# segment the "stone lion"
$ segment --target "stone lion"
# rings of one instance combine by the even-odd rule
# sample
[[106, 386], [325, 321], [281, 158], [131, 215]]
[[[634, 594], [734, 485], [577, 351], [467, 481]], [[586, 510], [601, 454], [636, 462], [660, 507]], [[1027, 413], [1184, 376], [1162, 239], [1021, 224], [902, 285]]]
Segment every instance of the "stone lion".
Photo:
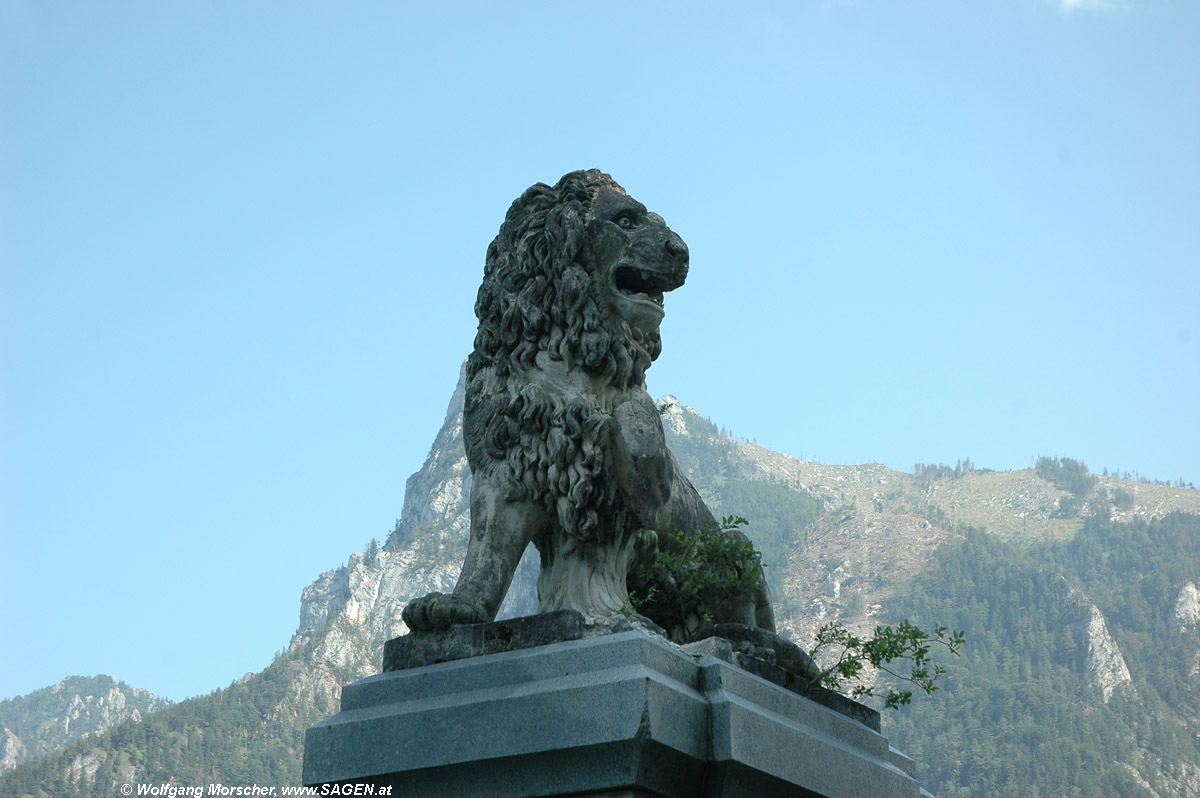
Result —
[[[664, 294], [684, 285], [689, 265], [688, 247], [666, 224], [602, 171], [590, 170], [568, 173], [553, 187], [539, 183], [526, 190], [512, 205], [488, 253], [475, 308], [480, 324], [467, 368], [463, 439], [472, 473], [470, 542], [459, 579], [452, 594], [433, 593], [409, 603], [402, 616], [415, 631], [494, 620], [524, 550], [531, 541], [540, 553], [539, 612], [572, 608], [594, 618], [630, 611], [629, 586], [639, 583], [660, 547], [679, 547], [671, 532], [699, 529], [714, 518], [666, 446], [659, 410], [645, 389], [644, 373], [660, 353]], [[721, 606], [719, 618], [707, 607], [695, 607], [688, 628], [667, 629], [674, 638], [687, 639], [699, 619], [744, 624], [775, 631], [770, 599], [764, 587]]]

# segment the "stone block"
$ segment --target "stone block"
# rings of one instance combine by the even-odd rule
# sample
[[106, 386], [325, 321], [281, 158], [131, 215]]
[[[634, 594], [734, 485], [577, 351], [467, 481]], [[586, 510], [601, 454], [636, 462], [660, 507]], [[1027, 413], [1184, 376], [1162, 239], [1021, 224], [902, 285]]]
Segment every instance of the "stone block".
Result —
[[[721, 798], [773, 796], [913, 796], [921, 795], [910, 760], [894, 751], [876, 730], [727, 661], [715, 642], [690, 653], [641, 628], [508, 650], [481, 656], [391, 670], [344, 687], [341, 712], [307, 730], [304, 763], [304, 784], [351, 783], [394, 785], [393, 796], [528, 798], [535, 796], [605, 796], [609, 798]], [[461, 632], [485, 640], [529, 640], [541, 633], [525, 627]], [[573, 620], [561, 617], [541, 623], [573, 625]]]
[[615, 615], [607, 618], [589, 618], [575, 610], [559, 610], [551, 612], [487, 623], [456, 625], [447, 629], [408, 634], [387, 641], [385, 645], [382, 670], [386, 672], [517, 650], [554, 643], [607, 635], [639, 628], [665, 635], [664, 631], [647, 618], [636, 616]]

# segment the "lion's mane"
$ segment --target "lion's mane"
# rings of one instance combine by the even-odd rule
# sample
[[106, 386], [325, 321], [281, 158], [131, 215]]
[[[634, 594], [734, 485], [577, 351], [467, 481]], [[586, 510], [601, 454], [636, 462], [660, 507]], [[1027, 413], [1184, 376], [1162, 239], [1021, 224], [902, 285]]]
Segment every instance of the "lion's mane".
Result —
[[[540, 183], [526, 190], [511, 206], [497, 236], [488, 248], [485, 269], [475, 308], [479, 323], [473, 351], [468, 360], [464, 436], [471, 471], [500, 481], [510, 501], [536, 501], [557, 518], [563, 534], [577, 542], [593, 539], [599, 531], [623, 531], [628, 518], [620, 490], [605, 476], [612, 408], [635, 391], [644, 391], [644, 373], [662, 349], [658, 333], [645, 334], [605, 310], [587, 239], [588, 213], [598, 191], [607, 188], [626, 193], [608, 174], [590, 170], [568, 173], [553, 187]], [[537, 369], [536, 358], [541, 352], [573, 369], [581, 369], [606, 388], [586, 395], [561, 396], [545, 389], [536, 381], [521, 378]]]

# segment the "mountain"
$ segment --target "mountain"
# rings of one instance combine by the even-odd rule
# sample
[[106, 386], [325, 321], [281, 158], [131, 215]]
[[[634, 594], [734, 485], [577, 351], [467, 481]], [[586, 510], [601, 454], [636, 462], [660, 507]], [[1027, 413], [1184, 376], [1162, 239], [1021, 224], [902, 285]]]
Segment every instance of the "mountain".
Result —
[[[890, 738], [919, 762], [921, 782], [939, 796], [1076, 795], [1184, 796], [1200, 791], [1200, 491], [1088, 473], [1082, 463], [1058, 457], [1031, 469], [997, 473], [970, 464], [917, 466], [910, 475], [878, 465], [834, 466], [802, 461], [724, 435], [711, 421], [665, 396], [664, 427], [679, 462], [716, 513], [749, 518], [748, 533], [763, 553], [781, 632], [807, 647], [821, 623], [838, 622], [862, 632], [909, 617], [927, 629], [939, 623], [966, 631], [964, 655], [947, 663], [940, 690], [885, 718]], [[0, 774], [0, 795], [110, 796], [124, 783], [298, 785], [303, 730], [336, 709], [342, 684], [377, 672], [384, 641], [405, 631], [399, 612], [412, 597], [453, 586], [466, 547], [470, 477], [461, 445], [461, 381], [425, 464], [406, 484], [401, 518], [383, 546], [373, 544], [303, 589], [298, 632], [268, 668], [216, 691], [101, 730]], [[537, 560], [526, 553], [501, 616], [528, 614], [536, 607]]]
[[21, 762], [54, 751], [74, 739], [128, 720], [139, 721], [146, 715], [171, 704], [169, 700], [159, 698], [144, 689], [131, 687], [108, 676], [93, 677], [71, 676], [56, 684], [21, 697], [0, 701], [0, 772], [11, 769]]

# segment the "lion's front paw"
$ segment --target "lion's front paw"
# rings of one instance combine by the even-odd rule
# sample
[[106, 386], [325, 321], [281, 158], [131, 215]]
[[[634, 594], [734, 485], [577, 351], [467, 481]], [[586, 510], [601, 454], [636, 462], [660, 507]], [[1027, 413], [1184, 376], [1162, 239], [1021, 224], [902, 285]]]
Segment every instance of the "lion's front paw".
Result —
[[468, 624], [485, 622], [489, 620], [483, 610], [453, 594], [445, 594], [434, 592], [410, 602], [402, 611], [402, 619], [412, 631], [427, 631], [447, 628], [455, 624]]

